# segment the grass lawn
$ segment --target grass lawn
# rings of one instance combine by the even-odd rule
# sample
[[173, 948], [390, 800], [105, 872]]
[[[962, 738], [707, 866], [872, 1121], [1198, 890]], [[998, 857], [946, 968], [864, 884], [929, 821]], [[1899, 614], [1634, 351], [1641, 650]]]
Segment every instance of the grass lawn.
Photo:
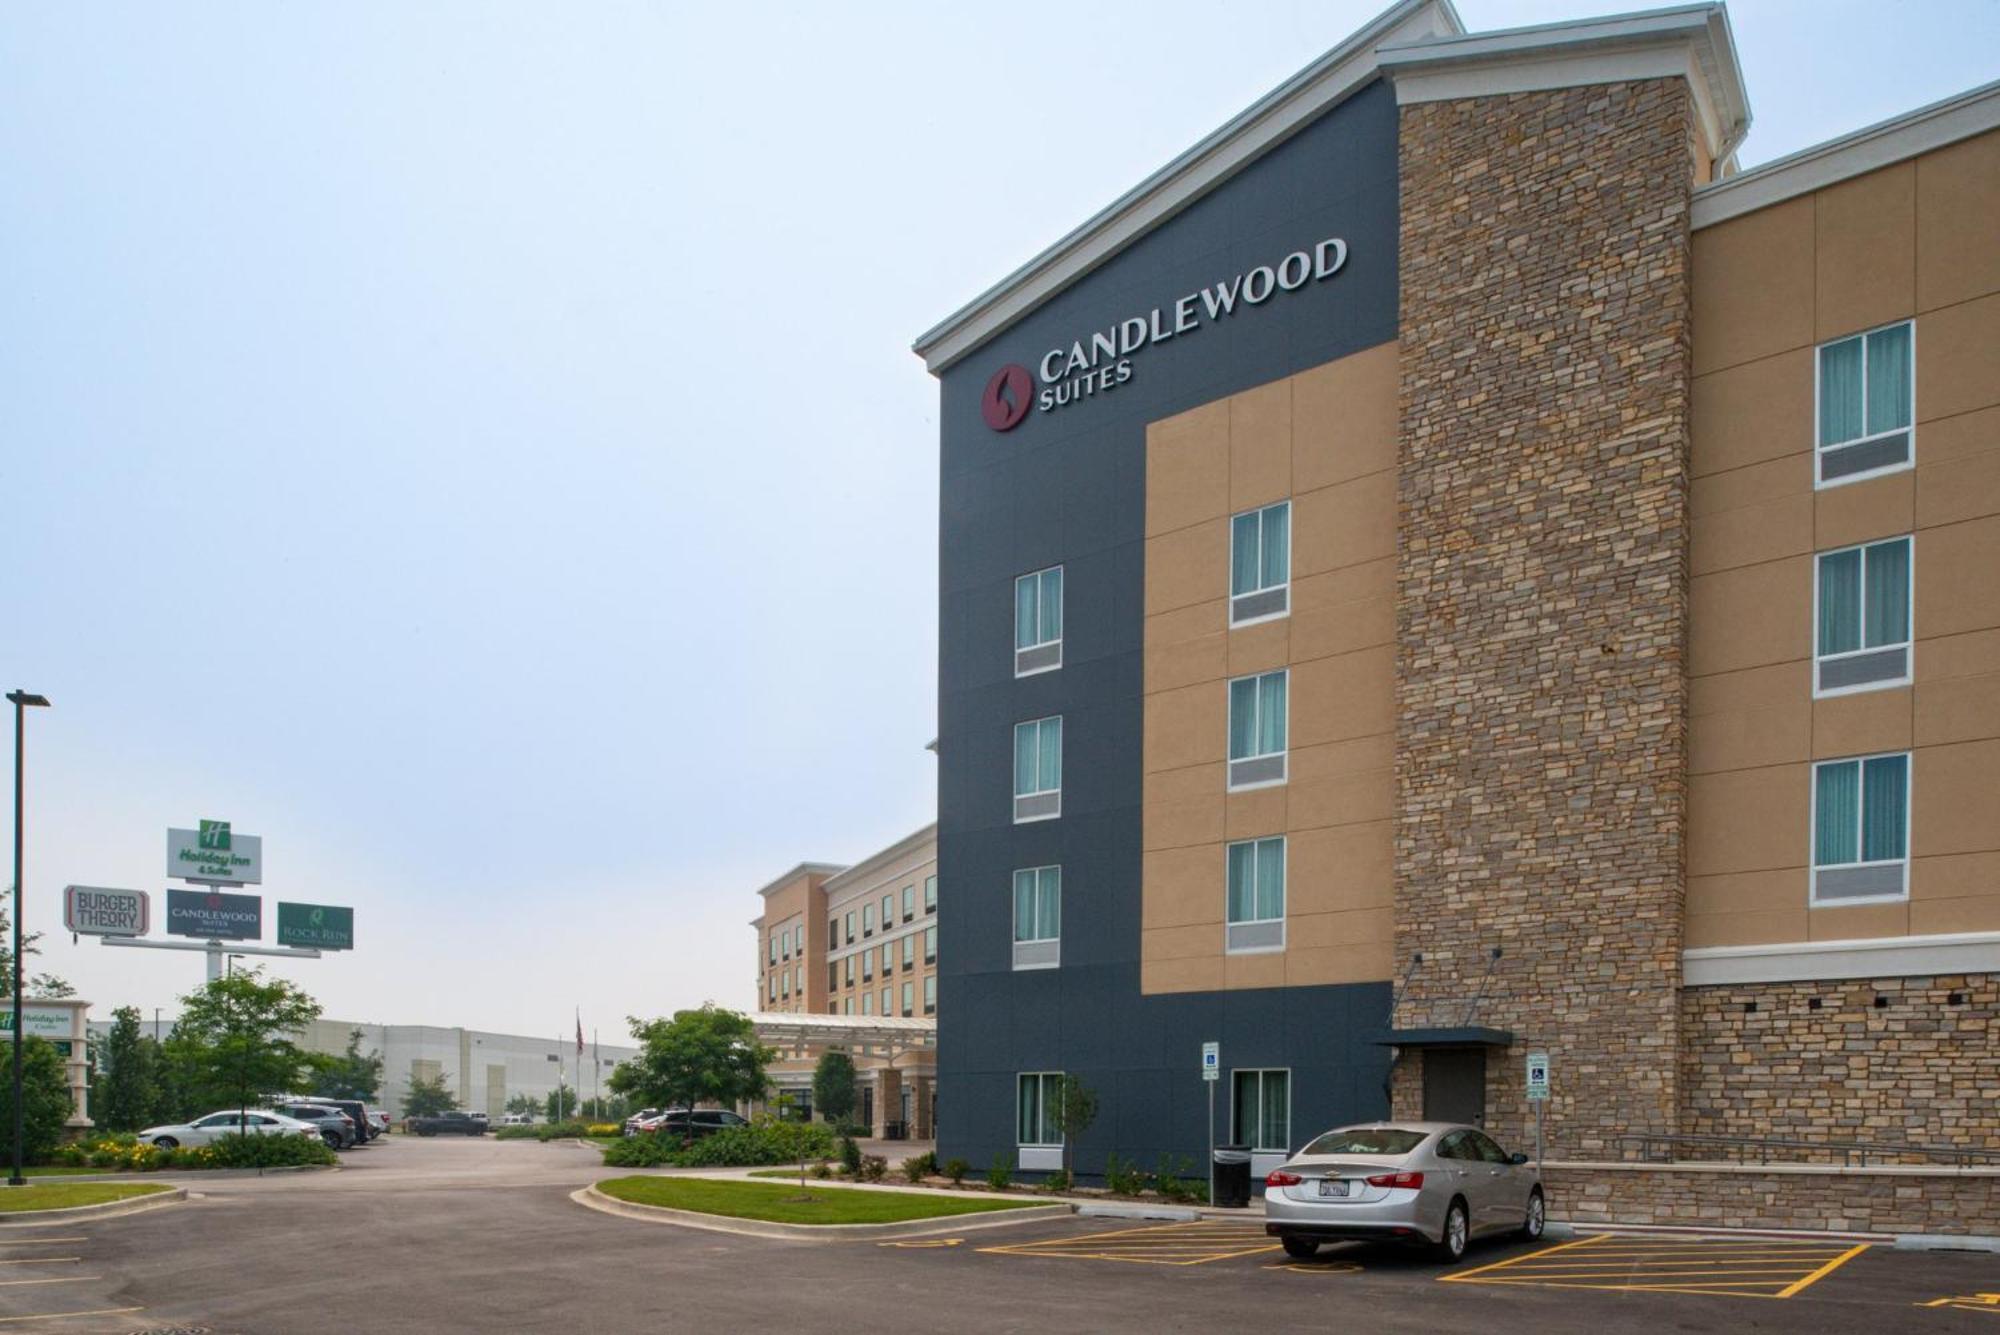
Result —
[[0, 1213], [12, 1213], [92, 1205], [165, 1192], [170, 1188], [162, 1183], [89, 1182], [85, 1183], [54, 1183], [0, 1188]]
[[93, 1175], [108, 1175], [121, 1171], [117, 1169], [81, 1166], [49, 1165], [47, 1166], [31, 1166], [23, 1168], [23, 1175], [29, 1177], [48, 1176]]
[[627, 1202], [735, 1217], [796, 1224], [858, 1224], [898, 1222], [1029, 1207], [1041, 1202], [1013, 1200], [976, 1200], [927, 1194], [862, 1191], [813, 1183], [809, 1186], [810, 1201], [799, 1201], [796, 1181], [789, 1186], [745, 1181], [646, 1176], [611, 1179], [595, 1184], [600, 1192]]

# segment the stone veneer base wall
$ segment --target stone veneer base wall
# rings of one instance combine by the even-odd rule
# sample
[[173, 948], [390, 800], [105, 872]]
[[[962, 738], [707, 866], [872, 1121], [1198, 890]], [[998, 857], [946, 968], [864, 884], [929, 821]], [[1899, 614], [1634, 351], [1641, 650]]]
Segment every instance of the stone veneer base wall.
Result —
[[1550, 1218], [1573, 1223], [1667, 1225], [1899, 1234], [1953, 1234], [1986, 1237], [2000, 1236], [2000, 1170], [1841, 1169], [1795, 1165], [1679, 1164], [1665, 1165], [1549, 1163], [1545, 1169]]
[[[1689, 88], [1674, 78], [1410, 105], [1401, 108], [1401, 319], [1395, 873], [1396, 969], [1425, 954], [1393, 1017], [1399, 1028], [1471, 1023], [1514, 1031], [1518, 1047], [1488, 1057], [1486, 1123], [1507, 1144], [1528, 1140], [1521, 1049], [1545, 1045], [1560, 1060], [1549, 1142], [1572, 1153], [1604, 1150], [1617, 1132], [1675, 1130], [1685, 848], [1691, 330]], [[1461, 1018], [1496, 946], [1505, 952], [1475, 1017]], [[1407, 1061], [1395, 1074], [1394, 1106], [1406, 1108], [1421, 1064]]]

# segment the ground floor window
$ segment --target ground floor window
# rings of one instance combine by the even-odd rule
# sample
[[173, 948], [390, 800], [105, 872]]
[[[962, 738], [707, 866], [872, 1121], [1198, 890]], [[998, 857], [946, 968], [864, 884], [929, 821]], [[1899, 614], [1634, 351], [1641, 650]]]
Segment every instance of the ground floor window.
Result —
[[1233, 1102], [1233, 1136], [1235, 1143], [1250, 1146], [1254, 1151], [1287, 1152], [1289, 1147], [1289, 1071], [1284, 1069], [1234, 1071]]
[[1060, 1106], [1063, 1075], [1059, 1072], [1021, 1073], [1017, 1079], [1017, 1143], [1022, 1146], [1059, 1146], [1063, 1143], [1060, 1127]]

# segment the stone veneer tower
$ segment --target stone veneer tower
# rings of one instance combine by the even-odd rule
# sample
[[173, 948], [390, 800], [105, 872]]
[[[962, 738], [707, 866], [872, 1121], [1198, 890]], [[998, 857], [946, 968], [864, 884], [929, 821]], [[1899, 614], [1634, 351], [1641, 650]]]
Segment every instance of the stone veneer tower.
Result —
[[[1398, 969], [1422, 952], [1393, 1017], [1398, 1030], [1477, 1024], [1513, 1033], [1514, 1048], [1488, 1054], [1488, 1124], [1511, 1144], [1523, 1137], [1521, 1052], [1542, 1045], [1562, 1054], [1552, 1147], [1573, 1154], [1604, 1147], [1613, 1133], [1675, 1131], [1678, 997], [1685, 883], [1690, 345], [1690, 197], [1702, 160], [1693, 96], [1686, 78], [1639, 79], [1416, 102], [1401, 107], [1401, 318], [1395, 889]], [[1422, 1106], [1422, 1051], [1406, 1049], [1392, 1078], [1397, 1112], [1412, 1115]]]

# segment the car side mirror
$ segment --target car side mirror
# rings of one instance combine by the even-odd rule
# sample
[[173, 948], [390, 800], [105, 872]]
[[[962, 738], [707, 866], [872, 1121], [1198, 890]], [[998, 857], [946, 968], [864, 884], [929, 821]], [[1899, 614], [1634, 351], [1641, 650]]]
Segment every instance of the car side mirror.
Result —
[[1522, 1152], [1514, 1152], [1509, 1159], [1510, 1164], [1518, 1166], [1527, 1164], [1529, 1161], [1529, 1156]]

